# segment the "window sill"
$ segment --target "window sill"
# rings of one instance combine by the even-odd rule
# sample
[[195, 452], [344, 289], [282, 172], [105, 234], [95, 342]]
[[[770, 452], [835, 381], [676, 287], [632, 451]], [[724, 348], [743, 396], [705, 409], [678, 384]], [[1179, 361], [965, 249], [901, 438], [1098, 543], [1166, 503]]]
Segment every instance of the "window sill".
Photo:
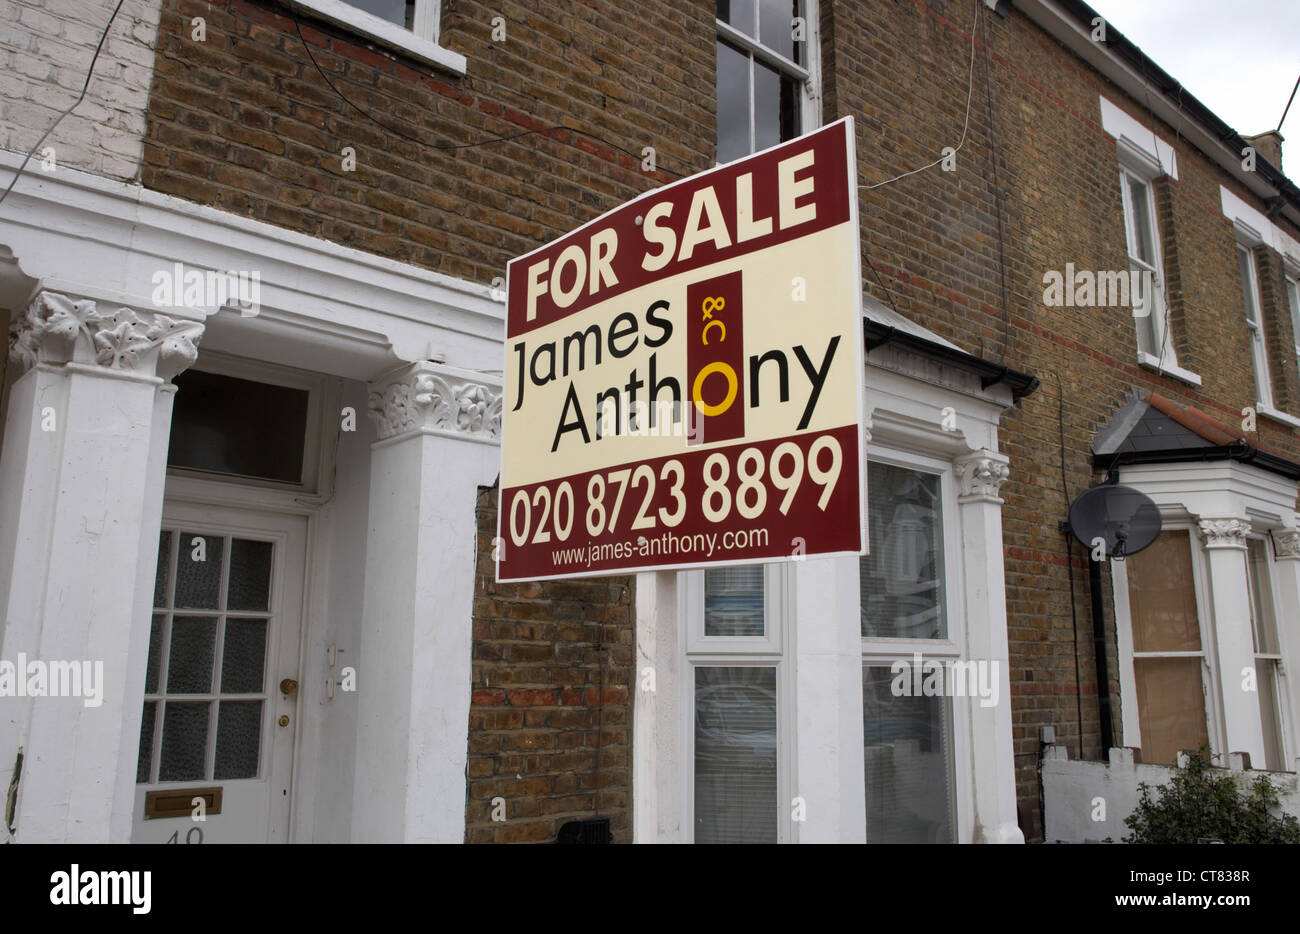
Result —
[[298, 5], [331, 22], [391, 49], [413, 57], [428, 64], [462, 76], [466, 73], [467, 65], [465, 57], [417, 35], [406, 29], [340, 0], [291, 0]]
[[1170, 363], [1161, 364], [1158, 358], [1148, 353], [1138, 351], [1138, 362], [1140, 366], [1172, 377], [1195, 386], [1202, 386], [1202, 381], [1199, 375]]
[[1262, 403], [1257, 403], [1256, 412], [1260, 415], [1294, 428], [1300, 428], [1300, 418], [1288, 414], [1275, 409]]

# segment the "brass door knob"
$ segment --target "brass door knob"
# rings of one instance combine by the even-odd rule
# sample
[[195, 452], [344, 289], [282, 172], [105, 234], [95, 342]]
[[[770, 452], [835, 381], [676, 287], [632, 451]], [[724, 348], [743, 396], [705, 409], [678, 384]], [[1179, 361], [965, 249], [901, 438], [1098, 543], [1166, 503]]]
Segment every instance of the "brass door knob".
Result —
[[290, 717], [287, 715], [281, 715], [278, 719], [278, 723], [280, 727], [287, 727], [290, 722]]
[[295, 679], [286, 678], [281, 681], [279, 687], [281, 693], [287, 696], [295, 694], [298, 689], [298, 683]]

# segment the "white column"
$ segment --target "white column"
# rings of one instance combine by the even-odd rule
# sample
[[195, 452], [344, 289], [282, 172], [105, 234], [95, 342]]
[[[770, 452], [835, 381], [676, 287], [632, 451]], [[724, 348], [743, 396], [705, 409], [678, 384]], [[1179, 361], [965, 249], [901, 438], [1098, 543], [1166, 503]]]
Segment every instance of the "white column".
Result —
[[31, 663], [75, 662], [93, 679], [80, 685], [83, 696], [0, 696], [0, 784], [8, 785], [19, 746], [25, 753], [19, 790], [16, 839], [23, 842], [127, 842], [131, 830], [136, 764], [171, 411], [174, 387], [167, 381], [195, 361], [203, 323], [40, 292], [19, 324], [11, 355], [28, 371], [14, 384], [6, 420], [4, 449], [0, 461], [0, 610], [4, 611], [0, 660], [16, 665], [21, 654]]
[[803, 799], [806, 820], [793, 825], [798, 843], [862, 843], [866, 841], [861, 622], [858, 558], [824, 558], [793, 561], [794, 575], [793, 655], [795, 679], [796, 715], [795, 783], [791, 794]]
[[682, 841], [682, 771], [680, 738], [679, 679], [684, 666], [678, 635], [679, 617], [678, 606], [677, 571], [638, 573], [636, 596], [636, 687], [633, 728], [633, 843], [676, 843]]
[[977, 697], [968, 699], [971, 723], [971, 750], [974, 769], [975, 842], [998, 843], [1024, 843], [1017, 819], [1003, 551], [1000, 487], [1009, 476], [1008, 458], [1002, 454], [985, 449], [956, 458], [965, 594], [966, 660], [990, 665], [990, 682], [997, 685], [996, 703]]
[[355, 842], [459, 842], [464, 840], [468, 724], [471, 684], [472, 613], [476, 560], [476, 497], [479, 486], [491, 486], [500, 469], [501, 386], [491, 378], [440, 364], [421, 362], [395, 370], [371, 385], [370, 413], [377, 423], [379, 440], [372, 445], [366, 573], [358, 681], [358, 737], [352, 835]]
[[1254, 671], [1254, 657], [1251, 622], [1251, 607], [1247, 571], [1246, 535], [1250, 529], [1249, 521], [1239, 516], [1199, 518], [1199, 527], [1206, 551], [1209, 574], [1215, 648], [1222, 691], [1224, 726], [1227, 742], [1225, 753], [1240, 752], [1250, 753], [1252, 768], [1264, 768], [1264, 748], [1257, 690], [1247, 690], [1247, 671]]
[[[1274, 531], [1273, 536], [1276, 547], [1276, 561], [1274, 568], [1278, 600], [1275, 616], [1278, 632], [1279, 645], [1283, 658], [1283, 671], [1300, 673], [1300, 635], [1293, 622], [1300, 604], [1300, 531], [1293, 528]], [[1300, 689], [1296, 688], [1297, 678], [1291, 677], [1290, 704], [1285, 720], [1290, 723], [1290, 735], [1284, 739], [1292, 755], [1289, 771], [1300, 771]]]

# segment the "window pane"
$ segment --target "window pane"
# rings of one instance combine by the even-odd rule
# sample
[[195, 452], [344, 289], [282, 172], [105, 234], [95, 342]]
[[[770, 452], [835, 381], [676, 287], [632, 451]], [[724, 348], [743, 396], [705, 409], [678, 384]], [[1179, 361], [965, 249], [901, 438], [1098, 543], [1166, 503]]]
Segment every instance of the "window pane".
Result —
[[174, 604], [177, 608], [192, 609], [217, 609], [223, 560], [224, 539], [219, 537], [182, 533], [180, 537], [180, 548], [177, 559], [177, 579]]
[[214, 780], [256, 778], [258, 773], [262, 719], [263, 701], [222, 701], [219, 706], [219, 713], [214, 772]]
[[1190, 541], [1186, 530], [1170, 530], [1162, 533], [1151, 546], [1127, 558], [1128, 586], [1135, 652], [1200, 651], [1201, 644], [1191, 565]]
[[1280, 716], [1279, 715], [1277, 672], [1278, 662], [1272, 659], [1256, 659], [1256, 677], [1261, 717], [1265, 756], [1264, 767], [1269, 770], [1278, 771], [1287, 770], [1284, 759]]
[[271, 542], [245, 540], [236, 538], [232, 541], [230, 574], [228, 586], [227, 609], [239, 611], [265, 611], [269, 609], [269, 594], [273, 546]]
[[178, 617], [173, 619], [168, 664], [167, 693], [206, 693], [212, 690], [216, 618]]
[[410, 28], [411, 21], [408, 17], [408, 6], [413, 12], [414, 0], [344, 0], [349, 5], [360, 9], [405, 28]]
[[154, 693], [158, 692], [158, 685], [161, 661], [162, 639], [162, 634], [166, 619], [165, 615], [155, 615], [152, 619], [147, 665], [145, 693]]
[[755, 63], [754, 90], [755, 152], [782, 142], [781, 131], [781, 78], [778, 72], [760, 63]]
[[1270, 582], [1268, 554], [1264, 541], [1252, 538], [1247, 540], [1252, 604], [1252, 633], [1255, 653], [1274, 654], [1279, 653], [1275, 613]]
[[1253, 327], [1257, 326], [1258, 318], [1253, 281], [1251, 256], [1248, 250], [1239, 246], [1237, 250], [1239, 265], [1239, 271], [1243, 294], [1243, 303], [1248, 323]]
[[141, 735], [138, 750], [136, 783], [147, 783], [150, 777], [150, 773], [155, 726], [157, 701], [145, 701], [143, 708]]
[[1131, 264], [1130, 269], [1139, 273], [1140, 302], [1134, 300], [1134, 319], [1138, 340], [1138, 350], [1159, 357], [1159, 349], [1164, 335], [1156, 332], [1160, 325], [1160, 320], [1156, 313], [1158, 298], [1154, 277], [1136, 264]]
[[198, 703], [184, 703], [168, 702], [166, 706], [158, 777], [158, 781], [185, 781], [204, 778], [208, 722], [210, 704], [206, 702]]
[[[764, 45], [788, 59], [795, 60], [794, 19], [799, 15], [799, 5], [797, 0], [760, 0], [760, 41]], [[805, 41], [807, 37], [805, 24]]]
[[765, 632], [764, 615], [763, 566], [757, 565], [705, 570], [705, 636], [763, 636]]
[[754, 36], [756, 12], [755, 0], [717, 0], [717, 19], [727, 23], [747, 35]]
[[1208, 742], [1206, 719], [1201, 674], [1202, 660], [1198, 657], [1184, 658], [1141, 658], [1133, 660], [1137, 691], [1143, 762], [1157, 764], [1174, 764], [1179, 750], [1196, 750]]
[[1136, 257], [1149, 265], [1154, 264], [1154, 249], [1150, 218], [1149, 190], [1146, 183], [1127, 173], [1123, 177], [1128, 188], [1130, 209], [1129, 222], [1132, 226], [1128, 234]]
[[776, 843], [778, 815], [777, 784], [776, 675], [774, 667], [696, 667], [695, 672], [695, 838], [696, 843]]
[[954, 804], [950, 714], [951, 700], [944, 697], [896, 696], [891, 686], [895, 678], [888, 667], [863, 667], [864, 733], [867, 841], [871, 843], [950, 843], [954, 841]]
[[263, 690], [266, 647], [267, 620], [228, 619], [226, 623], [222, 663], [221, 692], [226, 693], [259, 693]]
[[160, 534], [159, 552], [156, 570], [155, 587], [153, 603], [153, 607], [165, 607], [167, 603], [170, 562], [170, 555], [172, 532], [163, 530]]
[[168, 460], [168, 466], [297, 483], [301, 482], [308, 406], [308, 391], [192, 370], [175, 377], [176, 392]]
[[942, 508], [939, 476], [876, 462], [868, 465], [870, 553], [860, 558], [861, 629], [863, 638], [946, 638], [948, 634], [944, 603], [944, 582]]
[[718, 144], [717, 161], [723, 164], [751, 153], [750, 136], [749, 58], [722, 42], [717, 42], [717, 120]]
[[1287, 278], [1286, 287], [1293, 331], [1293, 340], [1297, 348], [1297, 353], [1300, 354], [1300, 285], [1295, 280]]

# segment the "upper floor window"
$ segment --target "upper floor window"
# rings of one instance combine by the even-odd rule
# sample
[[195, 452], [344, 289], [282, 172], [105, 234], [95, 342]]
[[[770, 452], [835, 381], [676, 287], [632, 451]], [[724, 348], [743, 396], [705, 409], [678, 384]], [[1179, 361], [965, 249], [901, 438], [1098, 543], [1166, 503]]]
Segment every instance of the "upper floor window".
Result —
[[347, 5], [413, 32], [421, 38], [436, 42], [439, 0], [343, 0]]
[[291, 0], [295, 4], [315, 15], [392, 49], [459, 74], [465, 74], [467, 64], [464, 56], [439, 46], [441, 0]]
[[1255, 259], [1252, 249], [1242, 244], [1237, 244], [1237, 252], [1246, 320], [1248, 326], [1257, 390], [1259, 407], [1272, 409], [1273, 403], [1267, 349], [1263, 328]]
[[798, 136], [804, 131], [805, 114], [809, 111], [811, 78], [808, 63], [811, 45], [811, 28], [803, 0], [718, 0], [717, 5], [717, 162], [725, 163]]
[[1292, 327], [1293, 340], [1297, 357], [1300, 360], [1300, 284], [1295, 277], [1286, 276], [1286, 292]]
[[1139, 273], [1140, 286], [1133, 310], [1139, 354], [1143, 362], [1160, 367], [1177, 367], [1167, 307], [1163, 299], [1163, 268], [1159, 249], [1154, 192], [1151, 181], [1126, 166], [1119, 171], [1126, 233], [1126, 245], [1130, 270]]

